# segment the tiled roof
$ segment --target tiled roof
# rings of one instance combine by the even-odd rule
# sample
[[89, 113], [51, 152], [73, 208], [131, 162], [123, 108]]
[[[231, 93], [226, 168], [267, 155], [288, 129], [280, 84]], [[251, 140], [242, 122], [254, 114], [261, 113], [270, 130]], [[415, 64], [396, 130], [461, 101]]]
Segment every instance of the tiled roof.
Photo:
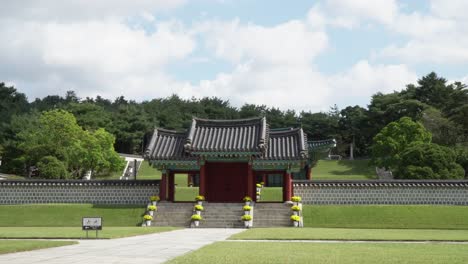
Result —
[[307, 158], [308, 154], [307, 148], [309, 148], [305, 142], [307, 142], [307, 136], [300, 127], [295, 129], [287, 129], [270, 131], [268, 145], [265, 155], [262, 159], [296, 159]]
[[150, 142], [145, 153], [145, 157], [149, 159], [186, 159], [190, 156], [186, 154], [184, 150], [184, 145], [186, 138], [187, 133], [183, 132], [179, 132], [157, 128], [154, 131]]
[[314, 151], [320, 151], [322, 150], [327, 151], [331, 148], [336, 147], [336, 140], [334, 139], [329, 139], [325, 140], [320, 140], [310, 141], [306, 142], [308, 143], [309, 150]]
[[186, 140], [185, 149], [188, 152], [202, 153], [203, 152], [234, 152], [255, 153], [260, 154], [264, 151], [267, 132], [267, 126], [265, 118], [240, 119], [236, 120], [211, 120], [194, 118]]
[[198, 155], [231, 156], [253, 156], [263, 160], [300, 160], [308, 158], [308, 149], [307, 136], [301, 128], [291, 128], [270, 130], [265, 118], [260, 117], [258, 118], [231, 120], [211, 120], [195, 118], [193, 120], [191, 126], [187, 132], [178, 132], [161, 129], [155, 129], [153, 135], [146, 152], [145, 157], [151, 160], [195, 160]]

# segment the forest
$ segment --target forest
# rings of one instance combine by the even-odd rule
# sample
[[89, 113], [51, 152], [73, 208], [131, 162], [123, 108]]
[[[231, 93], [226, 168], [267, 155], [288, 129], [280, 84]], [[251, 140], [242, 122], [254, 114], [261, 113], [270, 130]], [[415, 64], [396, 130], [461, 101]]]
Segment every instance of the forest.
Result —
[[[397, 123], [409, 131], [414, 128], [417, 133], [428, 133], [429, 137], [420, 136], [421, 142], [427, 145], [417, 147], [419, 152], [430, 153], [441, 150], [446, 155], [452, 156], [447, 164], [458, 164], [456, 175], [467, 171], [468, 125], [468, 90], [466, 85], [460, 82], [450, 83], [444, 78], [433, 72], [422, 77], [414, 84], [409, 84], [405, 87], [395, 87], [396, 91], [387, 94], [377, 93], [370, 98], [370, 103], [365, 107], [354, 105], [340, 109], [335, 105], [325, 112], [281, 110], [273, 106], [246, 104], [240, 107], [233, 107], [227, 98], [212, 97], [184, 99], [176, 95], [139, 102], [122, 97], [111, 99], [99, 96], [82, 98], [74, 91], [69, 91], [64, 95], [51, 95], [30, 100], [20, 91], [21, 87], [12, 87], [0, 82], [0, 152], [3, 172], [24, 175], [29, 166], [41, 164], [56, 164], [59, 169], [56, 174], [66, 171], [71, 175], [79, 175], [83, 169], [110, 170], [118, 169], [121, 165], [109, 160], [115, 160], [115, 154], [109, 149], [113, 146], [116, 152], [141, 155], [154, 127], [183, 130], [188, 127], [193, 117], [216, 119], [232, 119], [265, 116], [270, 124], [271, 128], [294, 127], [302, 127], [308, 135], [309, 140], [316, 140], [333, 138], [337, 139], [337, 148], [332, 152], [347, 158], [371, 158], [376, 165], [403, 171], [405, 175], [426, 175], [425, 178], [447, 178], [447, 176], [435, 176], [423, 168], [407, 171], [413, 164], [405, 164], [403, 169], [401, 156], [406, 149], [399, 148], [393, 140], [406, 131], [395, 129]], [[69, 164], [84, 152], [96, 155], [78, 164]], [[417, 137], [408, 137], [408, 141], [399, 142], [404, 148]], [[52, 127], [59, 128], [60, 133], [48, 133]], [[81, 152], [69, 153], [77, 146], [82, 146]], [[67, 143], [58, 139], [65, 137], [75, 140]], [[393, 160], [387, 158], [389, 151], [394, 151]], [[88, 147], [99, 145], [99, 150]], [[68, 161], [64, 165], [57, 164], [64, 160]], [[416, 155], [414, 151], [406, 155]], [[393, 123], [393, 128], [386, 128]], [[65, 120], [62, 125], [60, 120]]]

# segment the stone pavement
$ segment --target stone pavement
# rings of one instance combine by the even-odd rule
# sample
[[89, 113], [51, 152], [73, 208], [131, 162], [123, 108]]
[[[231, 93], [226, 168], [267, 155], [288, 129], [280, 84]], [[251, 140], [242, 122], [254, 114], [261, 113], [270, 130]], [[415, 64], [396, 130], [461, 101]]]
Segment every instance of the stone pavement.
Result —
[[203, 229], [184, 229], [167, 232], [125, 238], [108, 240], [78, 240], [79, 244], [75, 245], [23, 252], [0, 255], [0, 263], [17, 264], [22, 264], [45, 263], [49, 264], [80, 263], [97, 263], [101, 264], [114, 263], [142, 263], [146, 264], [155, 263], [162, 263], [177, 256], [187, 253], [214, 242], [224, 240], [234, 234], [244, 231], [244, 229]]

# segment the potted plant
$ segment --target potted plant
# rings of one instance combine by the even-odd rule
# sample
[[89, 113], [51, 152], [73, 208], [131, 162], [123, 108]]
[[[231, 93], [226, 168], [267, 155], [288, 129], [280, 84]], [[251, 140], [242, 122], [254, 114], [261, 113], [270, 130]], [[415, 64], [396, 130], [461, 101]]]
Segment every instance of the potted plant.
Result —
[[191, 219], [194, 224], [195, 227], [198, 227], [199, 225], [200, 220], [202, 220], [202, 219], [201, 215], [195, 214], [191, 216]]
[[242, 216], [241, 219], [244, 223], [244, 225], [247, 229], [248, 228], [250, 227], [250, 223], [252, 219], [252, 217], [253, 216], [249, 215], [246, 214]]
[[256, 186], [256, 191], [259, 192], [261, 191], [262, 185], [259, 183], [257, 183]]
[[148, 212], [150, 216], [153, 216], [155, 211], [157, 210], [157, 206], [153, 205], [149, 205], [147, 208]]
[[151, 226], [151, 222], [153, 219], [154, 218], [150, 215], [144, 215], [143, 217], [145, 221], [146, 225], [147, 226]]
[[201, 195], [199, 195], [195, 197], [195, 201], [196, 201], [198, 205], [202, 205], [202, 202], [205, 201], [205, 197]]
[[261, 181], [263, 182], [260, 182], [261, 187], [263, 188], [265, 186], [265, 182]]
[[204, 209], [202, 205], [197, 204], [197, 205], [194, 206], [194, 209], [198, 216], [199, 215], [202, 213], [200, 212], [204, 210]]
[[248, 205], [244, 205], [243, 208], [245, 216], [246, 215], [250, 215], [250, 210], [251, 212], [252, 207]]
[[300, 210], [301, 212], [301, 207], [297, 205], [295, 205], [291, 207], [291, 211], [292, 210], [294, 215], [298, 215], [299, 213]]
[[243, 200], [245, 203], [245, 205], [250, 205], [252, 200], [252, 198], [248, 196], [245, 196], [243, 199]]
[[298, 227], [299, 225], [300, 220], [301, 220], [300, 216], [296, 215], [293, 215], [289, 218], [293, 221], [294, 227]]
[[258, 201], [260, 198], [261, 193], [260, 192], [256, 192], [256, 197]]
[[291, 199], [292, 203], [293, 201], [297, 206], [301, 201], [302, 200], [300, 196], [292, 196]]
[[151, 196], [150, 199], [150, 200], [152, 203], [152, 205], [156, 206], [158, 201], [160, 201], [160, 197], [156, 195], [155, 196]]

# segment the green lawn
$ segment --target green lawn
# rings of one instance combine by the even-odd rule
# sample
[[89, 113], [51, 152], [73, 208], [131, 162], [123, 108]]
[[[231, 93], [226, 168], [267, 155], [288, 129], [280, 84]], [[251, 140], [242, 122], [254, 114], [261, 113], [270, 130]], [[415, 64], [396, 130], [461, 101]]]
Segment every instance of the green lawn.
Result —
[[202, 264], [221, 263], [256, 263], [260, 264], [279, 263], [312, 263], [319, 264], [324, 263], [345, 264], [349, 263], [370, 264], [392, 264], [397, 263], [402, 264], [406, 263], [416, 264], [439, 263], [461, 264], [468, 263], [468, 245], [424, 244], [401, 244], [379, 243], [346, 243], [338, 244], [316, 243], [296, 243], [274, 242], [219, 242], [206, 246], [201, 249], [176, 258], [168, 262], [174, 264], [181, 263], [198, 263]]
[[[60, 238], [75, 239], [86, 238], [86, 232], [82, 231], [81, 227], [6, 227], [0, 227], [0, 238]], [[104, 222], [103, 230], [98, 232], [98, 238], [116, 238], [140, 235], [163, 232], [179, 229], [174, 227], [106, 227]], [[89, 231], [89, 237], [93, 238], [97, 237], [95, 231]]]
[[468, 241], [468, 230], [449, 230], [427, 229], [353, 229], [331, 228], [254, 228], [232, 236], [230, 239], [257, 240], [372, 240], [380, 240], [425, 241], [431, 240], [438, 241]]
[[103, 226], [137, 226], [141, 224], [143, 215], [145, 211], [145, 206], [116, 206], [81, 204], [38, 204], [34, 205], [0, 205], [0, 226], [81, 226], [82, 217], [98, 216], [103, 217]]
[[263, 187], [261, 193], [261, 198], [260, 202], [270, 202], [283, 201], [282, 192], [282, 187]]
[[369, 165], [369, 160], [319, 160], [316, 166], [312, 168], [312, 180], [360, 180], [377, 179], [374, 167]]
[[197, 187], [182, 187], [176, 186], [175, 191], [175, 201], [194, 201], [196, 196], [199, 194], [199, 188]]
[[367, 205], [359, 206], [355, 205], [345, 206], [332, 205], [321, 206], [303, 205], [304, 226], [309, 227], [327, 227], [350, 228], [371, 228], [380, 229], [393, 228], [397, 229], [401, 228], [406, 229], [468, 229], [468, 206], [453, 206], [397, 205]]
[[46, 248], [63, 246], [67, 245], [78, 244], [74, 241], [49, 241], [27, 240], [0, 240], [0, 254], [4, 254], [9, 253], [24, 251], [34, 250]]
[[137, 179], [142, 180], [152, 180], [161, 179], [161, 172], [158, 170], [150, 166], [149, 162], [145, 160], [141, 165], [137, 175]]

